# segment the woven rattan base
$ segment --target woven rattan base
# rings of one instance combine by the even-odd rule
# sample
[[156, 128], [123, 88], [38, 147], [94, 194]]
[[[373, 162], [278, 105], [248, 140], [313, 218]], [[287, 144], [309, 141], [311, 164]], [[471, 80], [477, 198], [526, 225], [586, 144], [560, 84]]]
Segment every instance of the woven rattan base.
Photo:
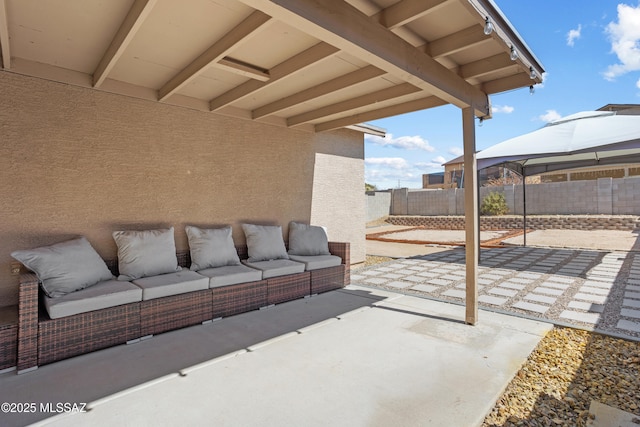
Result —
[[267, 279], [268, 297], [268, 305], [276, 304], [304, 297], [310, 295], [310, 272], [305, 272], [301, 273], [277, 277]]
[[316, 294], [338, 289], [344, 287], [345, 279], [345, 265], [343, 264], [338, 266], [334, 267], [311, 271], [311, 294]]
[[12, 325], [4, 325], [0, 326], [0, 370], [1, 370], [16, 366], [17, 354], [17, 332], [18, 328], [17, 323]]
[[38, 340], [38, 365], [44, 364], [123, 343], [140, 337], [140, 303], [134, 303], [56, 319], [41, 319], [39, 323]]
[[212, 319], [212, 311], [211, 290], [206, 290], [198, 291], [149, 300], [142, 301], [140, 312], [141, 318], [140, 322], [141, 336], [152, 335], [201, 323]]
[[268, 305], [267, 296], [267, 280], [252, 282], [212, 288], [213, 310], [213, 318], [227, 317], [249, 311], [255, 310]]

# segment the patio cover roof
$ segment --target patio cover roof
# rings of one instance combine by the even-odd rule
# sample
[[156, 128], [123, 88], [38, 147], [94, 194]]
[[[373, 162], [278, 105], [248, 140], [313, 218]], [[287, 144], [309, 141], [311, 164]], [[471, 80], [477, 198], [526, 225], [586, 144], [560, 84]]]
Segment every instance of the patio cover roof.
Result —
[[[544, 69], [492, 0], [214, 0], [0, 0], [0, 64], [3, 70], [144, 99], [310, 131], [320, 132], [451, 103], [463, 109], [472, 106], [475, 117], [490, 118], [491, 110], [488, 95], [540, 83]], [[487, 18], [495, 29], [487, 36], [483, 30]], [[512, 48], [518, 55], [514, 61], [509, 57]]]

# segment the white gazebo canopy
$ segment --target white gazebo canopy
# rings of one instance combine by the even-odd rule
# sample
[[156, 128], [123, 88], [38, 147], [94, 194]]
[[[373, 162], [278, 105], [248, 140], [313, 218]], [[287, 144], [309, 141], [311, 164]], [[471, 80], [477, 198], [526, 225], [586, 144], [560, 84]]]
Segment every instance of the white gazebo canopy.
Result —
[[599, 165], [640, 162], [640, 115], [619, 115], [614, 112], [604, 111], [588, 111], [574, 114], [549, 123], [541, 129], [510, 139], [481, 151], [477, 154], [478, 170], [497, 165], [503, 165], [527, 176], [552, 171]]

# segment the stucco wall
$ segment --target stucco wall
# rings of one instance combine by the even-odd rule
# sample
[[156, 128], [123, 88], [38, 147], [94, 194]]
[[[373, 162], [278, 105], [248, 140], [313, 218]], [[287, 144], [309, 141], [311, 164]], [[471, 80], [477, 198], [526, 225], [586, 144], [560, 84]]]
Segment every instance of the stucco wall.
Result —
[[290, 220], [308, 221], [328, 226], [330, 239], [351, 241], [353, 262], [363, 262], [365, 210], [362, 194], [364, 146], [362, 133], [347, 130], [314, 134], [66, 85], [0, 71], [0, 172], [1, 221], [0, 226], [0, 306], [17, 302], [17, 278], [11, 275], [11, 251], [55, 243], [79, 235], [85, 235], [103, 257], [114, 257], [117, 251], [110, 232], [119, 229], [140, 229], [175, 226], [178, 249], [188, 248], [183, 225], [212, 226], [230, 224], [234, 226], [234, 240], [244, 242], [241, 222], [280, 224], [286, 230]]

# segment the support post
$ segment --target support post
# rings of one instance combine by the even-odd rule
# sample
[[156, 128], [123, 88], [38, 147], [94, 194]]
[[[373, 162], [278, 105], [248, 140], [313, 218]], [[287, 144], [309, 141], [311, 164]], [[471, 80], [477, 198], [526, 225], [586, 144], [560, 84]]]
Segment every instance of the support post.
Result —
[[527, 216], [526, 193], [526, 173], [524, 169], [522, 175], [523, 183], [523, 236], [523, 246], [526, 247], [527, 245]]
[[479, 233], [478, 198], [476, 150], [475, 131], [475, 119], [473, 106], [462, 109], [463, 129], [465, 182], [464, 188], [465, 206], [465, 231], [466, 243], [465, 247], [466, 263], [466, 285], [465, 320], [467, 324], [474, 325], [478, 322], [478, 291], [477, 287], [478, 271]]

